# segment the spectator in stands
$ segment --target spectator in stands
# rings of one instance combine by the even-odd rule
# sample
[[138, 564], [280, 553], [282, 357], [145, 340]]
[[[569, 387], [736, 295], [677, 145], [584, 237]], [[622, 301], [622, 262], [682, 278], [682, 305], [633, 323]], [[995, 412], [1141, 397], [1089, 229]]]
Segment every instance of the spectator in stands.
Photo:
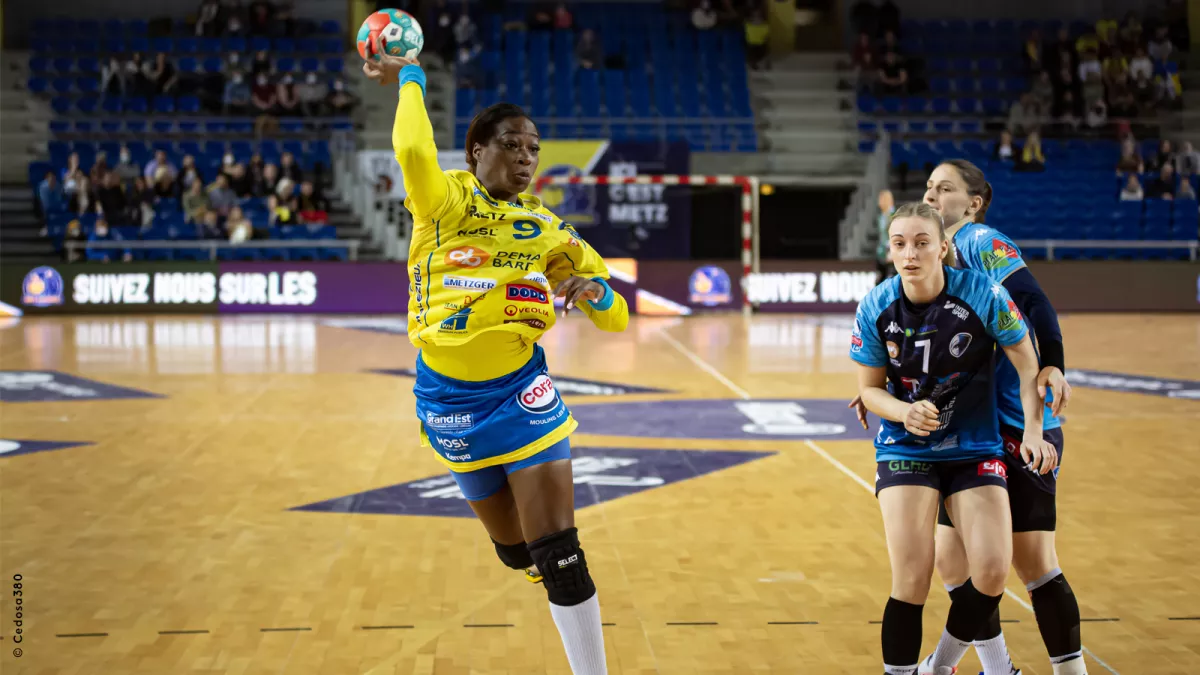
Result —
[[95, 212], [95, 205], [91, 190], [90, 182], [88, 178], [81, 173], [75, 183], [77, 188], [74, 192], [68, 191], [68, 208], [71, 212], [81, 215]]
[[296, 93], [299, 103], [300, 110], [304, 116], [319, 116], [323, 114], [323, 103], [328, 91], [328, 87], [319, 81], [316, 72], [309, 72], [306, 76], [304, 82], [296, 86]]
[[691, 15], [692, 26], [698, 30], [708, 30], [714, 28], [717, 23], [718, 17], [709, 0], [702, 0], [699, 4], [693, 11]]
[[248, 24], [249, 34], [253, 36], [269, 37], [272, 32], [272, 8], [270, 4], [264, 0], [256, 0], [250, 5], [248, 13], [249, 20]]
[[277, 185], [274, 195], [278, 200], [280, 204], [286, 204], [293, 212], [297, 210], [295, 191], [295, 183], [291, 178], [282, 177]]
[[162, 95], [167, 95], [171, 93], [178, 81], [178, 74], [174, 65], [167, 59], [167, 55], [160, 51], [155, 58], [155, 62], [150, 71], [149, 77], [153, 84], [157, 94]]
[[1141, 156], [1137, 149], [1136, 142], [1131, 138], [1126, 138], [1121, 145], [1121, 157], [1117, 164], [1116, 169], [1118, 173], [1142, 173], [1144, 170], [1144, 164]]
[[1133, 11], [1128, 11], [1118, 30], [1118, 41], [1123, 51], [1130, 52], [1141, 46], [1143, 27], [1137, 13]]
[[280, 79], [276, 86], [277, 96], [276, 112], [282, 116], [295, 116], [299, 111], [299, 102], [293, 78], [290, 73], [285, 73]]
[[69, 155], [67, 166], [62, 172], [62, 184], [68, 200], [70, 200], [80, 188], [81, 182], [87, 178], [80, 166], [80, 158], [78, 153], [74, 152]]
[[1122, 83], [1116, 84], [1109, 90], [1109, 110], [1112, 116], [1122, 118], [1133, 117], [1137, 115], [1138, 111], [1137, 102], [1127, 79]]
[[145, 165], [143, 173], [148, 182], [156, 181], [158, 168], [165, 168], [172, 178], [177, 174], [177, 168], [168, 158], [166, 152], [162, 150], [156, 150], [152, 160]]
[[104, 97], [115, 96], [124, 96], [126, 91], [125, 74], [125, 69], [118, 58], [115, 54], [110, 56], [108, 60], [101, 70], [100, 92]]
[[289, 207], [287, 203], [281, 203], [277, 196], [271, 194], [266, 199], [266, 203], [268, 218], [267, 225], [270, 227], [295, 224], [296, 220], [296, 215]]
[[862, 32], [852, 54], [852, 60], [856, 73], [857, 89], [861, 92], [873, 91], [876, 83], [877, 67], [869, 34]]
[[1045, 170], [1045, 158], [1042, 151], [1039, 132], [1033, 130], [1027, 137], [1021, 149], [1020, 158], [1014, 166], [1014, 171], [1031, 172], [1041, 172]]
[[194, 181], [182, 197], [182, 206], [186, 223], [201, 224], [209, 210], [209, 199], [205, 193], [203, 184], [199, 181]]
[[1154, 66], [1145, 49], [1139, 45], [1134, 52], [1134, 57], [1129, 63], [1129, 76], [1134, 79], [1143, 76], [1148, 80], [1153, 77]]
[[133, 158], [129, 149], [125, 144], [121, 144], [119, 152], [119, 159], [112, 171], [119, 175], [123, 184], [130, 185], [134, 179], [141, 175], [141, 171], [139, 166]]
[[[119, 258], [123, 261], [127, 262], [132, 260], [132, 251], [126, 250], [122, 253], [119, 249], [101, 248], [95, 248], [90, 251], [90, 259], [106, 263]], [[99, 242], [118, 241], [123, 240], [120, 236], [110, 230], [108, 222], [101, 218], [96, 221], [92, 234], [88, 238], [88, 242]]]
[[278, 167], [274, 164], [266, 164], [262, 170], [261, 176], [254, 182], [253, 191], [254, 196], [261, 198], [274, 193], [275, 188], [278, 183], [279, 179]]
[[467, 13], [463, 12], [459, 17], [453, 28], [453, 32], [455, 40], [455, 47], [458, 48], [465, 46], [472, 49], [478, 41], [477, 34], [477, 28]]
[[175, 181], [175, 175], [164, 166], [160, 166], [154, 173], [152, 187], [156, 200], [169, 199], [174, 199], [178, 197], [177, 185]]
[[229, 75], [230, 75], [234, 72], [241, 72], [243, 69], [243, 64], [241, 54], [236, 51], [230, 51], [222, 62], [222, 71]]
[[144, 229], [152, 223], [155, 216], [155, 198], [154, 193], [144, 176], [139, 175], [135, 178], [128, 200], [128, 220], [139, 225]]
[[1159, 144], [1158, 150], [1151, 154], [1148, 166], [1148, 171], [1157, 171], [1163, 166], [1167, 164], [1175, 165], [1175, 152], [1172, 144], [1169, 139], [1162, 139]]
[[297, 208], [300, 215], [301, 222], [308, 223], [319, 223], [324, 224], [328, 222], [328, 213], [329, 209], [328, 202], [321, 195], [316, 192], [315, 187], [312, 181], [303, 181], [300, 187], [300, 194], [297, 201]]
[[883, 35], [881, 49], [878, 51], [885, 54], [889, 52], [895, 53], [899, 61], [904, 62], [904, 55], [901, 49], [895, 32], [888, 30]]
[[477, 57], [481, 50], [478, 47], [474, 50], [464, 46], [459, 48], [455, 66], [455, 72], [458, 82], [458, 87], [462, 89], [473, 89], [484, 88], [484, 74]]
[[240, 207], [234, 205], [230, 210], [225, 225], [227, 231], [229, 236], [229, 242], [235, 244], [239, 244], [253, 239], [253, 226]]
[[281, 178], [286, 178], [298, 184], [304, 180], [304, 173], [301, 167], [296, 163], [294, 155], [290, 152], [285, 152], [281, 155], [279, 171]]
[[269, 55], [266, 50], [261, 50], [256, 52], [250, 66], [250, 75], [252, 79], [256, 79], [261, 75], [271, 75], [273, 71], [272, 63]]
[[453, 30], [452, 32], [453, 18], [445, 0], [436, 0], [437, 2], [428, 4], [423, 26], [435, 26], [436, 30], [426, 29], [426, 51], [436, 54], [446, 63], [450, 62], [453, 56], [454, 51]]
[[906, 91], [909, 78], [908, 73], [894, 52], [888, 52], [885, 56], [877, 74], [878, 89], [881, 95], [901, 95]]
[[1082, 56], [1090, 52], [1098, 52], [1100, 45], [1099, 39], [1094, 30], [1090, 29], [1077, 38], [1075, 42], [1075, 49], [1078, 54]]
[[1103, 74], [1104, 86], [1110, 95], [1114, 87], [1127, 85], [1129, 74], [1128, 60], [1120, 52], [1115, 52], [1103, 62]]
[[554, 20], [554, 27], [559, 30], [570, 30], [573, 26], [573, 16], [564, 2], [559, 2], [555, 9]]
[[195, 26], [195, 35], [198, 37], [205, 37], [212, 38], [219, 37], [221, 30], [221, 26], [218, 22], [220, 15], [220, 3], [216, 0], [204, 0], [201, 4]]
[[1071, 39], [1069, 30], [1065, 27], [1059, 29], [1056, 40], [1049, 44], [1045, 57], [1048, 72], [1055, 73], [1067, 66], [1073, 73], [1077, 67], [1078, 54], [1075, 49], [1075, 42]]
[[252, 111], [256, 116], [255, 127], [256, 133], [259, 137], [263, 136], [268, 127], [273, 127], [275, 123], [273, 115], [277, 110], [278, 98], [276, 87], [272, 85], [267, 74], [261, 72], [256, 78], [251, 94]]
[[992, 156], [993, 161], [1011, 165], [1013, 164], [1020, 149], [1019, 147], [1014, 147], [1012, 133], [1007, 129], [1002, 131], [999, 139], [994, 145]]
[[751, 69], [758, 70], [769, 68], [767, 43], [769, 35], [769, 27], [762, 12], [756, 9], [745, 22], [744, 27], [747, 60]]
[[1143, 201], [1144, 197], [1144, 193], [1143, 188], [1137, 174], [1130, 174], [1127, 178], [1126, 182], [1119, 194], [1119, 201]]
[[203, 182], [198, 169], [196, 165], [194, 156], [188, 154], [183, 157], [181, 163], [180, 174], [178, 180], [181, 190], [185, 191], [189, 190], [192, 184], [196, 182]]
[[1145, 193], [1145, 199], [1160, 199], [1173, 200], [1175, 192], [1175, 180], [1173, 164], [1169, 163], [1165, 163], [1158, 170], [1158, 175], [1146, 186]]
[[1040, 31], [1034, 28], [1029, 34], [1022, 48], [1022, 59], [1025, 71], [1029, 75], [1035, 74], [1043, 70], [1044, 64], [1042, 40]]
[[[64, 244], [68, 242], [85, 242], [87, 238], [78, 219], [73, 219], [68, 223], [64, 237]], [[64, 258], [68, 262], [74, 262], [82, 259], [83, 255], [82, 249], [64, 245]]]
[[357, 102], [357, 98], [352, 94], [346, 90], [345, 83], [341, 78], [336, 78], [332, 84], [332, 88], [327, 97], [326, 104], [331, 112], [336, 115], [349, 115]]
[[129, 217], [128, 212], [129, 203], [127, 199], [118, 174], [110, 171], [106, 173], [98, 189], [96, 198], [100, 210], [113, 225], [120, 225], [128, 221]]
[[1055, 101], [1055, 95], [1054, 86], [1049, 73], [1043, 69], [1038, 75], [1030, 91], [1032, 97], [1039, 107], [1041, 111], [1047, 111], [1052, 109]]
[[[274, 8], [274, 14], [269, 23], [269, 32], [272, 37], [294, 37], [296, 30], [296, 20], [293, 14], [293, 4], [290, 0], [286, 0]], [[410, 0], [399, 0], [399, 3], [391, 3], [411, 14], [415, 12], [415, 8], [407, 8]]]
[[220, 224], [219, 216], [214, 210], [209, 210], [203, 216], [197, 228], [197, 233], [200, 239], [224, 239], [225, 235]]
[[224, 113], [229, 114], [244, 114], [251, 103], [252, 93], [250, 86], [245, 82], [244, 75], [239, 71], [234, 71], [225, 86], [222, 102]]
[[1182, 178], [1179, 182], [1179, 186], [1174, 198], [1177, 200], [1190, 200], [1195, 201], [1197, 198], [1196, 192], [1192, 185], [1191, 181], [1187, 180], [1186, 178]]
[[1148, 43], [1146, 51], [1149, 56], [1156, 64], [1163, 65], [1171, 58], [1174, 50], [1174, 46], [1171, 41], [1168, 34], [1168, 27], [1165, 25], [1161, 25], [1157, 29], [1153, 38]]
[[152, 81], [148, 78], [146, 69], [149, 64], [143, 63], [143, 56], [139, 53], [134, 53], [125, 64], [125, 77], [126, 95], [133, 97], [145, 97], [150, 95], [153, 90]]
[[238, 201], [237, 196], [229, 185], [227, 176], [221, 172], [216, 178], [213, 184], [208, 187], [208, 194], [210, 206], [218, 215], [227, 215], [233, 207], [235, 207]]
[[110, 171], [107, 161], [107, 152], [101, 151], [96, 154], [94, 162], [89, 173], [89, 177], [92, 185], [99, 186], [103, 184], [104, 178]]
[[1200, 153], [1195, 150], [1191, 142], [1184, 141], [1174, 159], [1175, 165], [1175, 171], [1178, 176], [1184, 178], [1196, 175], [1200, 175]]
[[603, 52], [593, 30], [589, 29], [584, 29], [581, 34], [578, 42], [576, 46], [576, 57], [579, 63], [580, 67], [587, 69], [593, 69], [598, 67], [603, 60]]
[[228, 37], [241, 37], [245, 35], [246, 28], [238, 14], [232, 13], [228, 19], [225, 30]]
[[1084, 100], [1089, 101], [1103, 95], [1103, 72], [1101, 63], [1095, 51], [1084, 53], [1078, 69], [1078, 77]]
[[1071, 94], [1072, 99], [1078, 87], [1078, 81], [1075, 74], [1077, 70], [1064, 65], [1058, 72], [1055, 82], [1056, 86], [1056, 93], [1055, 104], [1056, 108], [1061, 107], [1067, 94]]
[[46, 172], [42, 182], [38, 185], [38, 197], [43, 215], [65, 210], [67, 206], [67, 196], [55, 172], [51, 170]]
[[228, 184], [230, 188], [239, 199], [243, 199], [253, 196], [253, 181], [247, 170], [245, 164], [239, 162], [232, 165], [226, 173]]
[[1021, 95], [1020, 99], [1012, 104], [1007, 123], [1007, 130], [1015, 134], [1024, 135], [1040, 128], [1042, 121], [1042, 113], [1035, 99], [1031, 93], [1026, 93]]
[[1108, 109], [1103, 99], [1097, 99], [1089, 106], [1085, 120], [1085, 124], [1091, 129], [1095, 130], [1100, 128], [1107, 124], [1108, 118]]

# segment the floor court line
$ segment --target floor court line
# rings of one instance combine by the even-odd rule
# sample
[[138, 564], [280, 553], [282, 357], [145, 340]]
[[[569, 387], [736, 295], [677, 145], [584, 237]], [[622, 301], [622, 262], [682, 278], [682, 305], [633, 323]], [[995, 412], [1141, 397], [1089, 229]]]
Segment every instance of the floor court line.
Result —
[[[664, 329], [659, 333], [664, 339], [701, 369], [723, 384], [734, 393], [746, 400], [752, 399], [749, 393], [735, 384], [714, 367], [669, 334]], [[816, 454], [853, 480], [873, 495], [875, 489], [867, 481], [812, 441], [808, 440], [805, 444]], [[1033, 606], [1006, 586], [1005, 594], [1029, 612], [1033, 613]], [[1101, 666], [1114, 675], [1121, 674], [1085, 646], [1082, 646], [1082, 651], [1088, 654]]]

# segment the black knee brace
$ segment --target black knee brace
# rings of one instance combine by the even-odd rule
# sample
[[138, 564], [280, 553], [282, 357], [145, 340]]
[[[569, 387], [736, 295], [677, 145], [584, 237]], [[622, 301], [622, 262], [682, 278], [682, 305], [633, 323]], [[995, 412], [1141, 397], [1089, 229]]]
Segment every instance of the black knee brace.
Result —
[[534, 564], [527, 545], [523, 542], [512, 545], [507, 545], [501, 544], [493, 539], [492, 540], [499, 558], [505, 565], [513, 569], [522, 570], [527, 568]]
[[580, 547], [576, 528], [570, 528], [536, 540], [528, 545], [529, 552], [542, 575], [550, 602], [560, 606], [572, 606], [577, 605], [591, 598], [595, 594], [596, 589], [588, 571], [583, 551]]

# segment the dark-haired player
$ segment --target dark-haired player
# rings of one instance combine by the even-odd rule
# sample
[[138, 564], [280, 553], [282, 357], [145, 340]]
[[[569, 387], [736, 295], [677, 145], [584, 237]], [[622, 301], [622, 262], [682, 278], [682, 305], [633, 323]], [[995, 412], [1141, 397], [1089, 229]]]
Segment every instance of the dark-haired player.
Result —
[[[578, 426], [554, 389], [538, 339], [555, 324], [553, 297], [564, 296], [566, 312], [577, 307], [604, 331], [623, 331], [628, 323], [628, 305], [605, 281], [609, 274], [602, 258], [569, 226], [525, 192], [538, 166], [539, 134], [532, 120], [516, 105], [498, 104], [481, 112], [471, 124], [465, 144], [469, 171], [441, 171], [424, 99], [426, 77], [417, 62], [386, 55], [378, 62], [365, 62], [365, 75], [384, 84], [400, 84], [392, 141], [408, 195], [405, 203], [415, 218], [409, 254], [411, 294], [408, 325], [410, 341], [420, 349], [414, 390], [422, 440], [448, 468], [492, 539], [500, 561], [517, 570], [538, 570], [573, 673], [591, 675], [607, 673], [599, 604], [574, 522], [574, 491], [568, 436]], [[381, 38], [376, 54], [388, 54]]]
[[[875, 441], [877, 465], [876, 492], [882, 511], [892, 570], [892, 589], [883, 615], [882, 644], [885, 672], [889, 675], [951, 675], [972, 641], [999, 605], [1011, 560], [1011, 524], [1002, 441], [996, 421], [993, 358], [998, 343], [1018, 370], [1026, 431], [1018, 450], [1040, 472], [1052, 471], [1056, 461], [1055, 449], [1042, 438], [1043, 404], [1037, 393], [1037, 356], [1022, 319], [1004, 288], [980, 273], [944, 266], [949, 247], [940, 214], [925, 202], [901, 205], [892, 216], [888, 240], [898, 277], [883, 282], [869, 293], [858, 309], [849, 355], [858, 363], [858, 387], [863, 404], [883, 419]], [[962, 529], [969, 576], [953, 600], [942, 637], [933, 653], [919, 665], [922, 615], [934, 566], [933, 528], [940, 504], [944, 504]]]

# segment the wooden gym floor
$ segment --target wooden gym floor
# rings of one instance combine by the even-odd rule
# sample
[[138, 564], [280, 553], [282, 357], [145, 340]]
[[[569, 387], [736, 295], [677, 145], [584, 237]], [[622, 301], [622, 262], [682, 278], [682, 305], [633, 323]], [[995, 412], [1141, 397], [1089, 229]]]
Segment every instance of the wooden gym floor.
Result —
[[[158, 397], [0, 404], [3, 439], [90, 443], [56, 450], [0, 455], [3, 600], [0, 604], [0, 670], [4, 673], [437, 673], [568, 673], [543, 592], [500, 564], [480, 526], [470, 518], [419, 514], [438, 505], [463, 506], [443, 491], [440, 466], [417, 443], [410, 378], [369, 371], [412, 367], [415, 353], [403, 335], [344, 327], [318, 317], [90, 317], [23, 319], [0, 330], [0, 370], [52, 370]], [[878, 623], [890, 585], [881, 520], [872, 494], [873, 452], [867, 440], [753, 438], [696, 400], [798, 399], [812, 422], [838, 416], [812, 399], [848, 400], [856, 387], [846, 351], [850, 317], [710, 316], [685, 319], [635, 318], [626, 334], [602, 334], [581, 318], [562, 322], [544, 341], [554, 376], [668, 390], [612, 396], [565, 395], [583, 424], [573, 441], [600, 474], [631, 456], [666, 478], [610, 477], [583, 489], [600, 501], [577, 512], [582, 540], [599, 589], [611, 673], [880, 673]], [[1059, 547], [1063, 566], [1080, 600], [1089, 673], [1200, 673], [1200, 461], [1196, 401], [1078, 387], [1068, 416], [1066, 462], [1061, 475]], [[1063, 317], [1069, 367], [1200, 381], [1200, 318], [1182, 315], [1076, 315]], [[1002, 609], [1009, 646], [1026, 675], [1051, 673], [1023, 588], [1013, 574]], [[363, 513], [353, 495], [419, 480], [441, 497], [396, 502], [408, 512]], [[948, 602], [936, 577], [925, 615], [925, 653], [939, 636]], [[16, 573], [23, 577], [23, 642], [14, 645], [14, 602], [7, 588]], [[331, 500], [340, 506], [320, 511], [295, 508]], [[959, 672], [977, 673], [973, 652]]]

